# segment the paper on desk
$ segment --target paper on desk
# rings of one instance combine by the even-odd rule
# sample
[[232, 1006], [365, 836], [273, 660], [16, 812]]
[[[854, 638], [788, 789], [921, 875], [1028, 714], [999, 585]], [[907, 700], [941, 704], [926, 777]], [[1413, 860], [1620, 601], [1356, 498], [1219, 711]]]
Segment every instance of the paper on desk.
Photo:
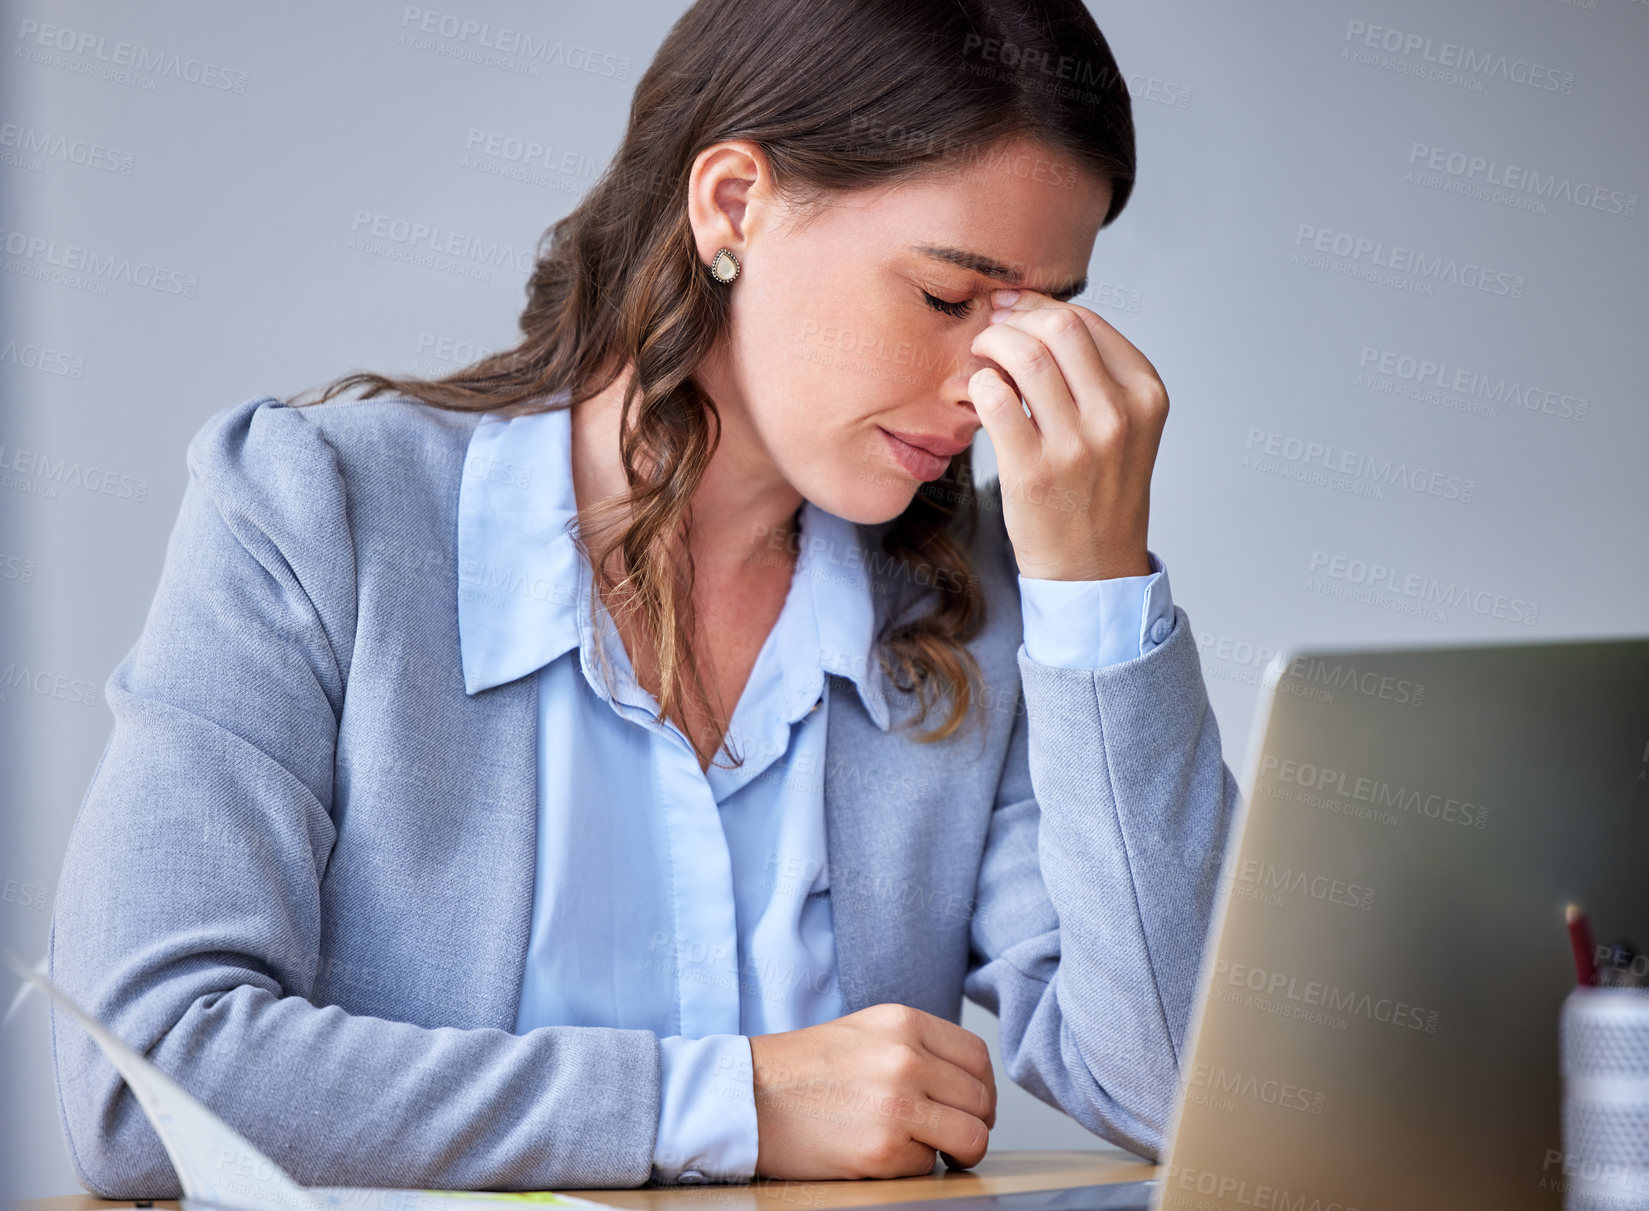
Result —
[[6, 960], [18, 973], [56, 1001], [86, 1029], [131, 1088], [163, 1144], [183, 1187], [183, 1206], [191, 1211], [220, 1207], [229, 1211], [314, 1211], [342, 1207], [367, 1211], [489, 1211], [489, 1207], [519, 1211], [523, 1203], [608, 1209], [605, 1204], [549, 1192], [499, 1193], [341, 1187], [303, 1187], [163, 1072], [128, 1047], [49, 980], [7, 951]]

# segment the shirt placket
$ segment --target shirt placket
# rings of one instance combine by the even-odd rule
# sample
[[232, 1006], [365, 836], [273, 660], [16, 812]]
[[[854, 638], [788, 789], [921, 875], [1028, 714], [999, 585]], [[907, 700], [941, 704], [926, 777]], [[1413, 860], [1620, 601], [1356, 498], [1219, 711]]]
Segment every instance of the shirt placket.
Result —
[[[649, 731], [650, 784], [664, 825], [669, 871], [668, 894], [675, 931], [673, 943], [680, 1035], [741, 1034], [737, 926], [730, 853], [715, 797], [689, 740], [671, 720], [657, 720], [658, 700], [637, 683], [630, 662], [605, 605], [597, 601], [604, 636], [598, 641], [587, 609], [593, 573], [586, 560], [580, 560], [580, 604], [578, 610], [581, 667], [592, 687], [619, 715]], [[607, 695], [596, 653], [596, 642], [603, 643], [614, 674], [614, 694]]]

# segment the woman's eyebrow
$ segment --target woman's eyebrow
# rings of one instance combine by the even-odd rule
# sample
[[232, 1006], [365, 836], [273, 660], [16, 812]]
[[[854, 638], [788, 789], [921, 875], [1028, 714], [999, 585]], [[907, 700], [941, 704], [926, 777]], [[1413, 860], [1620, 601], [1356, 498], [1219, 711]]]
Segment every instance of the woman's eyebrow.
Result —
[[[932, 258], [986, 275], [1004, 281], [1009, 285], [1020, 285], [1015, 272], [1007, 266], [981, 254], [954, 248], [924, 245], [915, 245], [913, 250]], [[1087, 279], [1085, 275], [1063, 287], [1044, 291], [1060, 301], [1067, 301], [1087, 287]]]

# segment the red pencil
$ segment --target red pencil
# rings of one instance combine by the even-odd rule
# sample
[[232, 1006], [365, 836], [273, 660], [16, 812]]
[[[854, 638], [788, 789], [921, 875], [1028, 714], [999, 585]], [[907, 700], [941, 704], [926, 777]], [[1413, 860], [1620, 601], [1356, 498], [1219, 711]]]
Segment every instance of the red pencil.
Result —
[[1597, 982], [1592, 940], [1586, 913], [1579, 905], [1571, 903], [1567, 906], [1565, 915], [1576, 969], [1578, 984], [1595, 986]]

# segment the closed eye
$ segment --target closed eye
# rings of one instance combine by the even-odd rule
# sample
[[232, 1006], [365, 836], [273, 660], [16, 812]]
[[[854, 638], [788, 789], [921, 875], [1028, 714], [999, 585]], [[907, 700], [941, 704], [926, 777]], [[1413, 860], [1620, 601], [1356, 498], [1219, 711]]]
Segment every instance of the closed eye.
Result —
[[966, 316], [971, 307], [971, 300], [967, 299], [954, 302], [938, 298], [924, 290], [923, 295], [928, 304], [934, 309], [953, 318], [962, 318]]

